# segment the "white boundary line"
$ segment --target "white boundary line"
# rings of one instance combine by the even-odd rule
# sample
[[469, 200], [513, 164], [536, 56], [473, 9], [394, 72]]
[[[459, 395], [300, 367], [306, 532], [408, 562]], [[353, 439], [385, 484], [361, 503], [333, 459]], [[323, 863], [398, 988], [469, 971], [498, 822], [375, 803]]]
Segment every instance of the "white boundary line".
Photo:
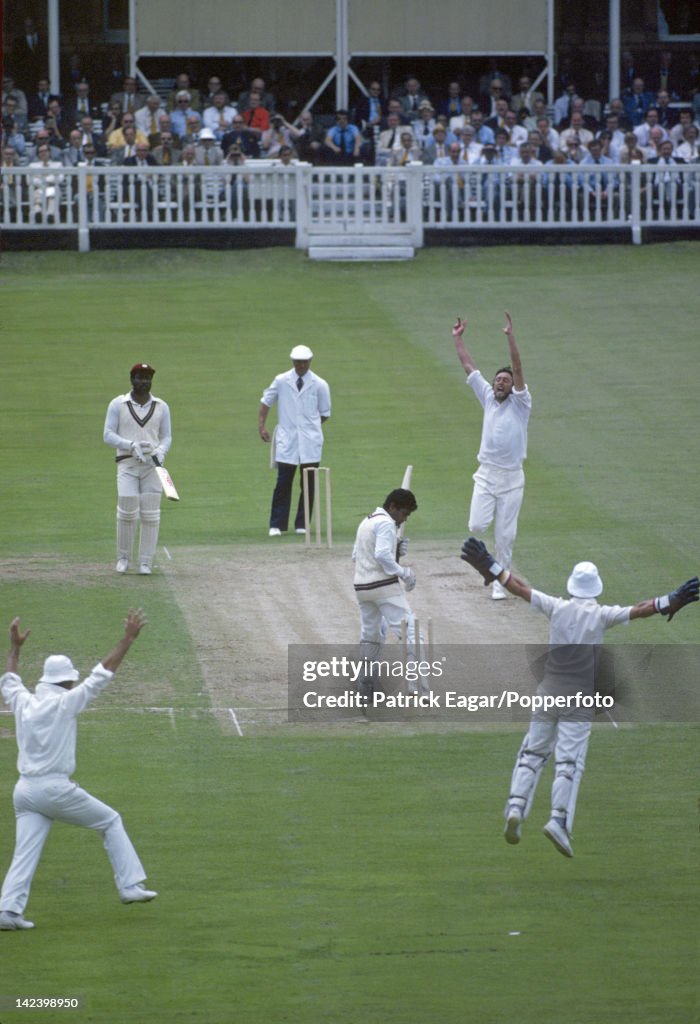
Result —
[[229, 708], [229, 713], [232, 718], [237, 731], [240, 737], [243, 737], [243, 733], [233, 708]]

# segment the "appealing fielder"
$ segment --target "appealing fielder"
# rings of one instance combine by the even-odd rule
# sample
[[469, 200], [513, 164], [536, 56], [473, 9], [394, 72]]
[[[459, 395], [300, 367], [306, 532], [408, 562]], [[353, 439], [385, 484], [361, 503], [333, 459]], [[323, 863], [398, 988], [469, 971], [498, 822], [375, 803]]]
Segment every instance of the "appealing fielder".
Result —
[[104, 441], [116, 450], [118, 500], [117, 505], [117, 572], [125, 574], [131, 561], [137, 523], [140, 519], [139, 558], [139, 572], [144, 575], [151, 574], [159, 534], [162, 485], [157, 473], [154, 457], [162, 464], [172, 443], [170, 409], [163, 400], [151, 395], [152, 380], [155, 370], [146, 363], [137, 363], [130, 371], [131, 391], [114, 398], [108, 406], [103, 435]]
[[[625, 607], [601, 605], [597, 600], [604, 587], [595, 564], [587, 561], [576, 564], [566, 584], [571, 600], [551, 596], [532, 588], [510, 572], [491, 556], [483, 543], [471, 537], [463, 545], [461, 557], [481, 573], [487, 586], [498, 581], [516, 596], [526, 601], [549, 619], [549, 650], [543, 679], [537, 694], [550, 695], [581, 691], [592, 694], [595, 686], [596, 650], [602, 643], [606, 629], [659, 613], [671, 617], [687, 604], [699, 601], [700, 581], [695, 576], [667, 595]], [[550, 819], [544, 827], [544, 833], [564, 856], [572, 857], [571, 831], [579, 783], [584, 770], [592, 722], [592, 710], [573, 707], [535, 711], [516, 759], [505, 814], [505, 839], [510, 845], [520, 842], [522, 823], [528, 815], [539, 775], [553, 752], [555, 762]]]
[[[458, 319], [452, 330], [455, 348], [467, 376], [467, 380], [484, 410], [481, 440], [478, 456], [479, 468], [473, 476], [474, 486], [470, 507], [468, 528], [471, 533], [483, 533], [494, 522], [496, 555], [503, 566], [510, 567], [518, 520], [524, 492], [524, 474], [522, 466], [527, 454], [527, 432], [532, 402], [524, 377], [521, 359], [513, 332], [511, 315], [507, 311], [505, 331], [512, 365], [498, 369], [491, 385], [485, 380], [463, 342], [466, 320]], [[501, 585], [493, 585], [492, 598], [501, 600], [507, 596]]]
[[[275, 377], [262, 396], [259, 408], [258, 427], [260, 438], [267, 443], [272, 439], [266, 428], [266, 420], [271, 407], [278, 404], [278, 424], [274, 434], [274, 447], [273, 458], [277, 468], [277, 480], [272, 499], [268, 536], [278, 536], [288, 531], [293, 481], [296, 469], [300, 468], [300, 495], [295, 518], [295, 531], [299, 534], [305, 533], [303, 486], [303, 468], [320, 466], [324, 438], [322, 424], [330, 417], [331, 409], [330, 389], [328, 383], [310, 370], [313, 353], [306, 345], [296, 345], [290, 353], [293, 369]], [[314, 474], [309, 474], [309, 517], [313, 508], [314, 494]]]
[[[397, 531], [417, 508], [416, 498], [410, 490], [398, 488], [390, 492], [383, 504], [363, 519], [358, 528], [352, 554], [354, 565], [354, 589], [360, 612], [361, 622], [360, 646], [363, 658], [374, 661], [378, 658], [388, 629], [400, 640], [402, 633], [402, 622], [406, 622], [408, 652], [412, 658], [416, 657], [415, 619], [404, 593], [413, 589], [416, 584], [415, 572], [409, 567], [400, 565], [396, 558], [406, 552], [407, 541], [397, 542]], [[419, 636], [418, 641], [422, 645], [423, 639]]]
[[16, 840], [13, 859], [0, 893], [0, 930], [23, 930], [35, 927], [22, 916], [30, 895], [31, 884], [46, 840], [54, 820], [83, 826], [99, 832], [114, 872], [115, 881], [122, 903], [149, 902], [158, 894], [144, 888], [145, 872], [117, 811], [88, 793], [70, 778], [75, 768], [77, 717], [106, 687], [146, 622], [142, 612], [129, 609], [124, 627], [124, 636], [81, 684], [74, 686], [80, 675], [66, 655], [52, 655], [45, 660], [43, 674], [34, 693], [25, 688], [17, 672], [20, 651], [30, 631], [21, 632], [19, 617], [10, 624], [10, 646], [5, 673], [0, 680], [0, 693], [15, 716], [19, 776], [12, 796], [16, 817]]

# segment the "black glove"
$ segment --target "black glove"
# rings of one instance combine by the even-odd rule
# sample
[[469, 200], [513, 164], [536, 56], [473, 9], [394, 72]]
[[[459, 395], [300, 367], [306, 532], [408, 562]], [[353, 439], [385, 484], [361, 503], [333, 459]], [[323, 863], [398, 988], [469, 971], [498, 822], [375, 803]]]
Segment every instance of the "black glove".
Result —
[[500, 575], [503, 570], [490, 553], [483, 542], [471, 536], [462, 546], [460, 557], [478, 571], [484, 579], [484, 585], [489, 586]]
[[700, 595], [700, 581], [697, 576], [688, 580], [668, 595], [668, 621], [670, 622], [673, 617], [677, 612], [688, 604], [699, 601]]

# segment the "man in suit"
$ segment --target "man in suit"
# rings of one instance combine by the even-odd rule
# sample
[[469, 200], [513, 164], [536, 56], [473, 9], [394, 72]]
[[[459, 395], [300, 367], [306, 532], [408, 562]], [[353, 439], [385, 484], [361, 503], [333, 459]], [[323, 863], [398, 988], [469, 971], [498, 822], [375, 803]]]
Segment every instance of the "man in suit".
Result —
[[505, 127], [505, 120], [506, 114], [509, 108], [506, 100], [500, 98], [496, 101], [493, 115], [484, 122], [486, 126], [491, 128], [495, 135], [496, 130]]
[[200, 112], [202, 108], [201, 97], [198, 89], [192, 87], [189, 74], [183, 72], [177, 75], [174, 88], [169, 94], [167, 100], [167, 107], [169, 111], [177, 110], [178, 93], [185, 92], [189, 93], [190, 105], [195, 112]]
[[221, 149], [216, 143], [215, 135], [211, 129], [204, 127], [199, 134], [199, 139], [195, 149], [195, 164], [203, 166], [217, 166], [223, 163], [223, 154]]
[[232, 146], [238, 147], [245, 157], [256, 158], [260, 155], [259, 135], [249, 129], [244, 120], [242, 114], [238, 113], [232, 118], [230, 130], [224, 135], [221, 141], [221, 148], [226, 155]]
[[13, 49], [13, 58], [23, 83], [25, 84], [36, 81], [37, 77], [47, 65], [48, 57], [48, 48], [43, 33], [40, 33], [32, 17], [25, 17], [24, 22], [24, 30], [22, 34], [17, 40]]
[[420, 104], [425, 101], [430, 102], [429, 97], [423, 92], [419, 81], [416, 76], [412, 75], [406, 78], [405, 83], [405, 94], [399, 97], [403, 114], [411, 122], [415, 121], [419, 116]]
[[126, 76], [123, 81], [123, 87], [121, 91], [113, 94], [110, 98], [110, 103], [119, 103], [122, 113], [134, 113], [144, 105], [144, 97], [137, 92], [137, 84], [136, 79], [132, 76]]
[[71, 123], [78, 124], [82, 116], [99, 117], [100, 113], [99, 107], [94, 103], [90, 94], [90, 84], [84, 80], [76, 84], [75, 89], [75, 99], [73, 103], [66, 105], [66, 118]]
[[270, 113], [276, 108], [276, 103], [275, 96], [270, 92], [266, 90], [266, 84], [263, 78], [257, 77], [250, 81], [249, 89], [240, 93], [237, 102], [237, 108], [241, 113], [246, 110], [251, 106], [250, 98], [253, 93], [259, 94], [260, 101], [260, 105]]
[[95, 132], [93, 119], [88, 115], [83, 115], [80, 119], [81, 143], [84, 151], [87, 145], [93, 146], [97, 158], [103, 158], [106, 154], [106, 146], [103, 137]]
[[125, 176], [123, 181], [125, 198], [133, 199], [137, 216], [141, 217], [145, 216], [149, 221], [152, 217], [154, 192], [157, 187], [157, 181], [153, 176], [141, 173], [147, 168], [158, 166], [157, 162], [150, 152], [150, 147], [147, 143], [136, 143], [136, 152], [134, 156], [126, 157], [123, 162], [123, 166], [134, 168], [134, 175]]
[[633, 82], [631, 89], [625, 91], [623, 99], [625, 115], [632, 126], [635, 127], [643, 123], [646, 112], [652, 104], [653, 99], [653, 95], [646, 90], [644, 79], [640, 77], [636, 77]]
[[437, 124], [427, 143], [422, 149], [419, 159], [425, 164], [434, 164], [437, 159], [448, 155], [448, 146], [452, 143], [458, 141], [457, 136], [451, 132], [449, 134], [443, 125]]
[[16, 109], [17, 113], [27, 116], [28, 108], [28, 103], [26, 95], [23, 90], [16, 86], [13, 76], [9, 74], [4, 75], [2, 89], [2, 106], [4, 111], [7, 98], [11, 95], [15, 97], [17, 105]]
[[60, 99], [57, 95], [51, 93], [48, 77], [40, 77], [37, 82], [37, 92], [28, 98], [28, 118], [31, 120], [42, 118], [46, 115], [50, 99]]
[[367, 154], [367, 162], [375, 163], [377, 145], [380, 131], [386, 110], [386, 102], [382, 94], [380, 81], [374, 80], [369, 85], [368, 94], [360, 97], [355, 108], [355, 122], [360, 129], [366, 142]]
[[510, 103], [510, 107], [518, 114], [523, 107], [532, 112], [534, 100], [537, 99], [544, 101], [544, 97], [542, 93], [532, 89], [532, 81], [528, 75], [523, 75], [519, 78], [517, 91], [513, 93]]
[[151, 152], [157, 163], [162, 166], [171, 166], [177, 164], [181, 161], [181, 153], [180, 149], [176, 147], [173, 134], [169, 131], [164, 131], [160, 133], [160, 144]]

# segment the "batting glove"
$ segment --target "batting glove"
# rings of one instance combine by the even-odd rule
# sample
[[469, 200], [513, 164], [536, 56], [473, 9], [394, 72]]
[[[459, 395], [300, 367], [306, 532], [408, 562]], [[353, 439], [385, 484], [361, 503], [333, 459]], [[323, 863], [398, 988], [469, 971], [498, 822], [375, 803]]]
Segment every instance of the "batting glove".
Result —
[[462, 546], [460, 557], [478, 571], [484, 579], [484, 585], [488, 586], [502, 574], [503, 568], [488, 551], [484, 543], [471, 536]]
[[412, 591], [416, 585], [416, 576], [412, 569], [407, 567], [404, 570], [403, 580], [405, 589], [408, 592]]
[[139, 461], [145, 464], [149, 462], [145, 449], [146, 445], [150, 451], [151, 445], [144, 442], [133, 441], [131, 445], [131, 451], [133, 456]]
[[667, 615], [669, 623], [677, 612], [688, 604], [696, 602], [700, 599], [700, 580], [695, 576], [684, 583], [671, 593], [655, 599], [654, 604], [656, 611], [663, 615]]
[[156, 459], [161, 466], [164, 463], [165, 455], [164, 449], [160, 446], [154, 448], [151, 454], [152, 458]]
[[407, 556], [409, 542], [408, 539], [403, 538], [398, 542], [397, 549], [397, 559]]

